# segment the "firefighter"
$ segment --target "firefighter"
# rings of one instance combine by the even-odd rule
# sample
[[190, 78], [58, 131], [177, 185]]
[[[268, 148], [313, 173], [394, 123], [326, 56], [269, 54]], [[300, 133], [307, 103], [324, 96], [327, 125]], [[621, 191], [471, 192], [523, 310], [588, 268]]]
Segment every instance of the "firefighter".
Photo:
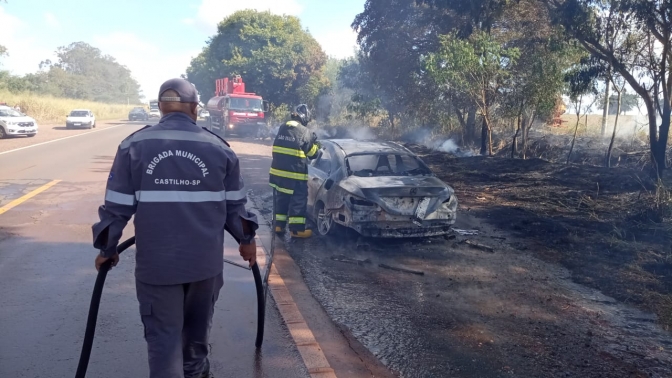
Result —
[[316, 159], [320, 147], [315, 133], [310, 131], [306, 126], [310, 121], [310, 113], [306, 105], [302, 103], [291, 114], [291, 120], [280, 127], [274, 141], [272, 153], [273, 157], [269, 182], [274, 191], [275, 232], [282, 235], [285, 231], [285, 226], [289, 224], [290, 235], [295, 238], [307, 238], [312, 235], [312, 231], [306, 228], [306, 214], [308, 189], [307, 159]]
[[101, 251], [94, 263], [97, 269], [110, 258], [114, 267], [120, 261], [116, 248], [125, 226], [133, 214], [136, 236], [136, 289], [148, 352], [150, 378], [197, 378], [209, 376], [208, 340], [215, 304], [223, 284], [223, 250], [225, 225], [240, 242], [240, 255], [252, 266], [256, 260], [255, 231], [258, 227], [256, 217], [245, 209], [246, 197], [237, 156], [225, 141], [196, 124], [198, 100], [197, 92], [191, 83], [182, 79], [172, 79], [162, 85], [159, 92], [159, 106], [162, 116], [158, 124], [141, 129], [123, 140], [119, 146], [108, 178], [104, 205], [99, 208], [100, 221], [93, 226], [94, 247]]

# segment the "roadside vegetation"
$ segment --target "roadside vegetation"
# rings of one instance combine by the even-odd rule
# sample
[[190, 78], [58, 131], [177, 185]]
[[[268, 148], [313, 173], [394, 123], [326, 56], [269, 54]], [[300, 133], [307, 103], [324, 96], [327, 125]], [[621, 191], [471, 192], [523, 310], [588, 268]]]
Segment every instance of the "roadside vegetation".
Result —
[[[19, 105], [22, 111], [42, 123], [62, 122], [72, 109], [85, 108], [91, 109], [99, 120], [116, 119], [125, 118], [133, 104], [139, 104], [142, 97], [137, 81], [132, 78], [130, 70], [117, 62], [112, 56], [102, 54], [99, 49], [82, 42], [76, 42], [67, 46], [59, 47], [56, 52], [57, 62], [46, 60], [40, 63], [38, 71], [24, 76], [11, 75], [8, 71], [0, 71], [0, 102], [4, 102], [11, 106]], [[0, 46], [0, 57], [13, 53]]]

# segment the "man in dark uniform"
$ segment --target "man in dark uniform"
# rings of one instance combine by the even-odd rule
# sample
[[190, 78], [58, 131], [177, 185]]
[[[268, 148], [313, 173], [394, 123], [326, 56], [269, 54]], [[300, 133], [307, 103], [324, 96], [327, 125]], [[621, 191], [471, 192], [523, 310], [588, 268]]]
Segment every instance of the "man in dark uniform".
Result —
[[192, 378], [209, 376], [208, 340], [215, 304], [223, 283], [223, 250], [225, 225], [240, 242], [240, 255], [252, 266], [256, 260], [255, 231], [258, 227], [256, 217], [245, 209], [246, 197], [238, 159], [226, 142], [196, 124], [198, 100], [197, 92], [191, 83], [182, 79], [172, 79], [162, 85], [159, 92], [159, 105], [162, 117], [157, 125], [146, 127], [128, 137], [120, 144], [109, 175], [104, 205], [99, 208], [100, 221], [93, 226], [94, 246], [101, 251], [95, 262], [96, 268], [110, 258], [116, 266], [119, 259], [116, 248], [125, 226], [133, 215], [136, 235], [136, 287], [144, 333], [148, 346], [150, 378]]
[[275, 232], [281, 234], [285, 232], [285, 225], [289, 222], [290, 236], [297, 238], [309, 238], [312, 234], [311, 230], [306, 229], [306, 213], [308, 189], [307, 184], [307, 159], [316, 159], [319, 148], [316, 134], [312, 132], [306, 127], [310, 120], [310, 113], [306, 105], [299, 105], [291, 114], [291, 120], [279, 128], [272, 150], [273, 156], [269, 182], [270, 186], [274, 188], [275, 200], [274, 206], [275, 218]]

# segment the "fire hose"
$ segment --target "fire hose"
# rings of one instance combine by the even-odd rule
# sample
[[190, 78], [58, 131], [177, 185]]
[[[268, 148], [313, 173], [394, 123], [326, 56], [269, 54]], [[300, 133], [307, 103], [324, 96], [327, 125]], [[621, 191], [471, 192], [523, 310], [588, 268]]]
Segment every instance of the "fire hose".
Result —
[[[88, 315], [84, 340], [76, 373], [75, 378], [85, 378], [91, 353], [97, 320], [97, 317], [104, 284], [107, 274], [111, 267], [112, 260], [108, 260], [100, 266], [97, 277], [95, 282]], [[247, 267], [225, 259], [224, 261], [230, 264], [252, 271], [256, 287], [258, 315], [257, 324], [257, 331], [255, 343], [256, 348], [261, 348], [263, 341], [265, 317], [266, 289], [273, 256], [273, 243], [270, 255], [267, 256], [266, 271], [263, 280], [257, 263], [251, 267]], [[120, 254], [130, 247], [135, 244], [135, 235], [117, 246], [117, 253]], [[239, 243], [239, 239], [235, 240]]]

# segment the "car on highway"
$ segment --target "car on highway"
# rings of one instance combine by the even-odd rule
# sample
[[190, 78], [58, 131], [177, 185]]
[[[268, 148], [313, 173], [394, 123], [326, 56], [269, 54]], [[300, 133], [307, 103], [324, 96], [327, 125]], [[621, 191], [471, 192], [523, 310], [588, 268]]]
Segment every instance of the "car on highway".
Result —
[[321, 140], [319, 155], [308, 167], [308, 216], [316, 224], [318, 233], [322, 236], [332, 234], [339, 227], [351, 228], [366, 237], [401, 238], [445, 235], [449, 233], [456, 219], [458, 202], [453, 189], [437, 177], [419, 157], [403, 146], [392, 142], [360, 141], [352, 139]]
[[19, 136], [24, 135], [28, 137], [34, 137], [38, 132], [38, 125], [35, 119], [17, 111], [13, 108], [8, 106], [0, 106], [0, 139], [2, 139], [13, 136]]
[[86, 128], [90, 129], [96, 127], [96, 120], [93, 112], [87, 109], [74, 109], [66, 117], [66, 128]]
[[149, 113], [142, 107], [134, 107], [129, 113], [128, 117], [129, 121], [139, 121], [137, 120], [147, 121], [149, 118]]
[[161, 118], [161, 114], [159, 109], [151, 109], [149, 113], [149, 118]]

